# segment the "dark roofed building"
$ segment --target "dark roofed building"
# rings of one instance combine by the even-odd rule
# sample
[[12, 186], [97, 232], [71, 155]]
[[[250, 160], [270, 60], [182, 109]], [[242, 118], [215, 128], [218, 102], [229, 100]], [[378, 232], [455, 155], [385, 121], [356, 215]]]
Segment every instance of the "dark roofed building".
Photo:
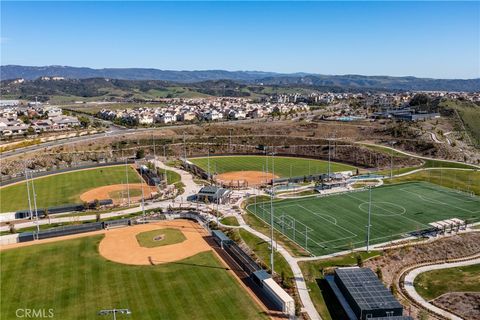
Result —
[[326, 279], [342, 307], [350, 320], [357, 320], [374, 319], [378, 320], [383, 319], [410, 320], [413, 318], [403, 316], [403, 307], [377, 277], [373, 271], [368, 268], [362, 268], [354, 267], [352, 268], [337, 268], [333, 276], [327, 276]]
[[231, 191], [227, 189], [214, 186], [206, 186], [201, 188], [197, 195], [197, 200], [200, 201], [212, 203], [217, 203], [221, 204], [226, 203], [231, 193]]

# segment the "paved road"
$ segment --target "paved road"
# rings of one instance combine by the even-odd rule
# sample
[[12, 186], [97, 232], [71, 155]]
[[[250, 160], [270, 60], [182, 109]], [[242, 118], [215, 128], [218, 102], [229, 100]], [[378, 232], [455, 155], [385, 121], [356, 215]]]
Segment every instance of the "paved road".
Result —
[[410, 297], [412, 297], [414, 300], [427, 309], [453, 320], [461, 320], [463, 319], [442, 309], [435, 306], [427, 301], [417, 293], [413, 284], [416, 277], [420, 274], [424, 272], [441, 269], [459, 267], [477, 264], [480, 264], [480, 257], [471, 260], [451, 263], [445, 263], [420, 267], [412, 270], [405, 276], [404, 286]]

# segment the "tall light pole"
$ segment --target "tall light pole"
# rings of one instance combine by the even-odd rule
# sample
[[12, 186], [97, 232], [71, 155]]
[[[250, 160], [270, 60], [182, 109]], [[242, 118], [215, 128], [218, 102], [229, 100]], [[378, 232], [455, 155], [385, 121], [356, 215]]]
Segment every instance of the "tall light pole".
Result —
[[25, 175], [27, 190], [28, 201], [29, 209], [29, 218], [31, 219], [33, 218], [31, 202], [30, 191], [29, 182], [27, 173], [27, 169], [25, 167]]
[[186, 144], [185, 134], [185, 130], [183, 133], [183, 137], [184, 153], [184, 161], [188, 160], [187, 159], [187, 155]]
[[391, 161], [390, 166], [390, 178], [393, 178], [393, 141], [391, 141], [391, 159], [390, 163]]
[[[125, 157], [125, 168], [126, 180], [127, 190], [128, 206], [130, 206], [131, 202], [129, 188], [128, 172], [127, 157]], [[122, 157], [123, 155], [123, 149], [122, 151]]]
[[[143, 182], [141, 183], [142, 199], [142, 208], [143, 222], [146, 223], [145, 214], [145, 208], [144, 193]], [[141, 167], [142, 176], [142, 180], [144, 179], [143, 176], [143, 167]]]
[[368, 217], [367, 234], [367, 252], [369, 252], [370, 233], [371, 227], [371, 207], [372, 201], [371, 192], [372, 188], [370, 185], [369, 190], [369, 202]]
[[274, 233], [274, 210], [273, 205], [274, 191], [275, 193], [274, 186], [274, 156], [275, 150], [272, 145], [272, 180], [271, 178], [272, 183], [271, 196], [270, 202], [271, 208], [271, 217], [270, 221], [271, 227], [271, 273], [273, 276], [274, 272], [274, 247], [273, 243]]
[[34, 185], [33, 174], [34, 173], [30, 172], [30, 176], [32, 188], [34, 204], [34, 207], [36, 219], [37, 237], [37, 241], [38, 239], [38, 235], [40, 230], [39, 227], [39, 220], [37, 207], [36, 198], [36, 194]]
[[231, 155], [232, 151], [232, 128], [229, 128], [229, 152]]

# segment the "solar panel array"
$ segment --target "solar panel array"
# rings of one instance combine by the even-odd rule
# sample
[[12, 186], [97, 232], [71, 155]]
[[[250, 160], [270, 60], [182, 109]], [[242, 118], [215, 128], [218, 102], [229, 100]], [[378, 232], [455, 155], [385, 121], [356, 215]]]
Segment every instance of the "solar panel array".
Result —
[[357, 305], [362, 310], [385, 309], [402, 308], [401, 304], [396, 299], [377, 277], [373, 271], [367, 268], [338, 268], [335, 272], [339, 279], [347, 289]]

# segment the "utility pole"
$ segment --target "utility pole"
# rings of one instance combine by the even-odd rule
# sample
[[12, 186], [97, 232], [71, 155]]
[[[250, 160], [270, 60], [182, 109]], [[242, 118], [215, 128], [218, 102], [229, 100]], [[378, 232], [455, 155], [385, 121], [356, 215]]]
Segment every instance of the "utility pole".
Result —
[[274, 215], [273, 200], [275, 191], [274, 188], [274, 156], [275, 150], [272, 145], [272, 184], [270, 204], [271, 204], [271, 222], [270, 220], [271, 228], [271, 273], [273, 276], [274, 272], [274, 248], [273, 244], [274, 232]]
[[371, 193], [372, 188], [370, 185], [369, 190], [369, 202], [368, 217], [367, 234], [367, 252], [369, 252], [370, 233], [371, 225], [371, 198], [372, 200]]

